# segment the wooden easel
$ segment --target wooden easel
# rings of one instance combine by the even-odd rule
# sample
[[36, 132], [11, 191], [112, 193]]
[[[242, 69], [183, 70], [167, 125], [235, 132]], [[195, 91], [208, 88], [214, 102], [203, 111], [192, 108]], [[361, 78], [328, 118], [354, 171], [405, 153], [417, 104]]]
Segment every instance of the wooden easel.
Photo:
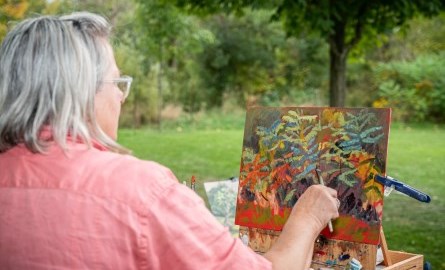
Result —
[[389, 255], [388, 248], [385, 236], [383, 231], [383, 227], [381, 227], [380, 234], [380, 244], [384, 260], [383, 263], [385, 266], [389, 266], [393, 264], [390, 256]]

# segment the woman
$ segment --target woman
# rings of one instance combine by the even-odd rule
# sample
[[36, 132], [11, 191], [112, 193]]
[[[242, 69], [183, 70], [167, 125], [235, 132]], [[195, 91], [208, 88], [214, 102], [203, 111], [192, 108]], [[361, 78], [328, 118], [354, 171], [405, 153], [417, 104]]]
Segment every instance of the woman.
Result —
[[110, 27], [106, 20], [98, 15], [84, 12], [60, 17], [42, 17], [26, 20], [17, 25], [5, 38], [0, 49], [0, 263], [4, 269], [272, 269], [301, 269], [309, 267], [314, 240], [329, 220], [338, 216], [335, 190], [320, 186], [313, 186], [303, 194], [294, 208], [280, 237], [270, 251], [263, 256], [257, 255], [228, 233], [213, 217], [196, 194], [178, 182], [170, 170], [154, 162], [140, 160], [128, 155], [128, 151], [116, 143], [120, 107], [128, 94], [132, 78], [120, 76], [109, 41]]

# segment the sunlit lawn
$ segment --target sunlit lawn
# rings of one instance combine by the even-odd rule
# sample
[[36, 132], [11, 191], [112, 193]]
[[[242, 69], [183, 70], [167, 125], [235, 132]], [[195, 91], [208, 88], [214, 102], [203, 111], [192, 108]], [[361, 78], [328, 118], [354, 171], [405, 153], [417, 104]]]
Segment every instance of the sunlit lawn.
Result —
[[[445, 269], [445, 128], [432, 125], [427, 125], [411, 127], [407, 125], [394, 124], [391, 129], [387, 169], [388, 174], [431, 195], [433, 201], [428, 204], [422, 203], [408, 197], [393, 192], [390, 196], [385, 198], [383, 222], [384, 229], [389, 248], [393, 250], [401, 250], [425, 255], [425, 260], [431, 262], [434, 269]], [[232, 176], [238, 176], [243, 137], [242, 115], [233, 120], [234, 124], [216, 119], [210, 119], [208, 123], [204, 121], [198, 124], [181, 123], [180, 127], [173, 125], [166, 125], [160, 130], [147, 128], [139, 130], [121, 129], [119, 137], [119, 142], [133, 150], [134, 155], [143, 159], [154, 160], [171, 168], [180, 181], [189, 181], [192, 175], [196, 176], [198, 182], [197, 191], [205, 200], [205, 195], [202, 183], [206, 181], [222, 180]]]

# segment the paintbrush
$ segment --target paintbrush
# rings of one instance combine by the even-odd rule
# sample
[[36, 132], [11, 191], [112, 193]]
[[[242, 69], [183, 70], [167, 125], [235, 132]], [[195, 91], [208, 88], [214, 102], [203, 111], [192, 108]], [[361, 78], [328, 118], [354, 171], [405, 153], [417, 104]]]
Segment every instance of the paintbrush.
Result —
[[[325, 186], [325, 184], [321, 175], [321, 172], [317, 167], [316, 171], [319, 181], [320, 184], [324, 186]], [[333, 231], [333, 227], [332, 222], [330, 219], [328, 223], [329, 230], [332, 234]]]

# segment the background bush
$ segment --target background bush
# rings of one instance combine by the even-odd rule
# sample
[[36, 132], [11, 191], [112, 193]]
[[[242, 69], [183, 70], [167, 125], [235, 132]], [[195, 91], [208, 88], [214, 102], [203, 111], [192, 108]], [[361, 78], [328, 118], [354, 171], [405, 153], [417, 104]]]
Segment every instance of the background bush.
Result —
[[381, 63], [376, 66], [374, 70], [374, 80], [377, 90], [377, 100], [372, 104], [376, 107], [393, 107], [393, 119], [405, 121], [423, 121], [427, 120], [440, 122], [445, 120], [445, 53], [434, 55], [426, 55], [418, 57], [411, 61], [394, 61], [390, 63]]

